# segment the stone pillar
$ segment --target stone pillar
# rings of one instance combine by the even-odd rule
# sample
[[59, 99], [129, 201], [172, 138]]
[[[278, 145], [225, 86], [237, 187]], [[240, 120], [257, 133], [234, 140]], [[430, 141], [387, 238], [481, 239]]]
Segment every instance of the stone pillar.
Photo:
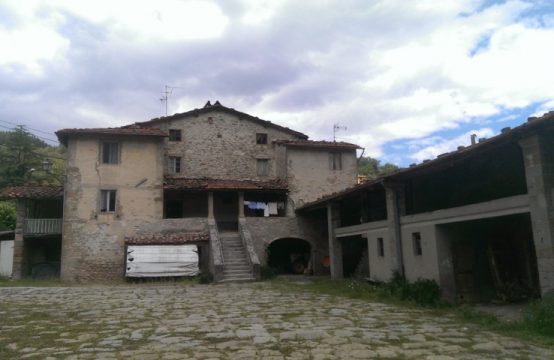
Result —
[[238, 208], [239, 218], [243, 218], [245, 217], [244, 210], [244, 192], [239, 192], [238, 195], [238, 202], [239, 210]]
[[329, 250], [330, 262], [331, 278], [343, 278], [343, 270], [342, 247], [340, 241], [336, 238], [334, 229], [340, 226], [340, 217], [338, 205], [330, 202], [327, 205], [327, 214], [328, 234]]
[[18, 199], [16, 205], [16, 216], [17, 214], [14, 242], [13, 265], [12, 277], [15, 279], [20, 279], [24, 277], [25, 260], [24, 237], [25, 204], [25, 199]]
[[208, 192], [208, 217], [209, 219], [213, 219], [214, 217], [214, 199], [213, 192]]
[[519, 143], [522, 149], [524, 162], [533, 234], [541, 292], [543, 294], [554, 289], [554, 193], [553, 189], [554, 183], [554, 168], [552, 144], [547, 141], [543, 135], [534, 135], [521, 140]]
[[401, 235], [400, 216], [405, 214], [405, 203], [403, 187], [397, 184], [390, 184], [384, 184], [386, 197], [387, 217], [388, 229], [390, 245], [389, 249], [391, 250], [392, 258], [392, 268], [403, 276], [405, 275], [402, 241]]

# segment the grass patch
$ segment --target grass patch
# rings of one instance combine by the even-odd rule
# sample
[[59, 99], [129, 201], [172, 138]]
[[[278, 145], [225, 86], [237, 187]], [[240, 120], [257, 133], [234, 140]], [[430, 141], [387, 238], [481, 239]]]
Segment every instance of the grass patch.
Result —
[[16, 280], [5, 278], [0, 278], [0, 287], [51, 287], [68, 286], [71, 284], [63, 282], [59, 279], [37, 279], [27, 278]]

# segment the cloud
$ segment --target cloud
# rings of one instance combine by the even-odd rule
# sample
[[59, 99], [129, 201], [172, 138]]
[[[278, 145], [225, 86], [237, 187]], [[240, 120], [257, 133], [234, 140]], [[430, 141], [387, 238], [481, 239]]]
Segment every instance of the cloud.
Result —
[[[369, 155], [391, 159], [418, 160], [452, 148], [471, 129], [495, 131], [490, 119], [501, 115], [507, 121], [513, 121], [515, 111], [536, 104], [542, 113], [554, 105], [554, 72], [550, 71], [554, 56], [554, 12], [547, 2], [509, 0], [501, 2], [478, 0], [444, 1], [363, 0], [327, 1], [191, 1], [162, 0], [154, 3], [119, 1], [49, 1], [29, 0], [0, 5], [0, 49], [15, 49], [0, 52], [0, 119], [10, 119], [52, 131], [61, 127], [115, 126], [165, 115], [165, 106], [159, 100], [165, 85], [176, 86], [167, 103], [170, 113], [201, 107], [207, 100], [220, 100], [223, 104], [307, 133], [314, 139], [333, 139], [333, 124], [338, 123], [348, 129], [339, 133], [340, 140], [361, 144]], [[432, 138], [436, 143], [405, 153], [387, 144], [413, 140], [419, 143]]]
[[453, 138], [447, 139], [437, 136], [419, 139], [407, 142], [408, 147], [411, 153], [410, 158], [420, 162], [427, 159], [432, 159], [441, 154], [456, 150], [460, 146], [466, 146], [471, 145], [471, 136], [475, 134], [478, 139], [494, 136], [494, 131], [490, 128], [484, 128], [480, 129], [472, 130]]

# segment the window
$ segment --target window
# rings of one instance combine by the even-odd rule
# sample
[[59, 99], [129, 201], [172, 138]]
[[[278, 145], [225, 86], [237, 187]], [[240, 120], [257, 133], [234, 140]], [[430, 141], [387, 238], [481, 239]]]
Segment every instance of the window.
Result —
[[181, 141], [181, 130], [175, 129], [169, 129], [169, 141]]
[[268, 138], [267, 134], [265, 133], [257, 133], [256, 136], [256, 144], [263, 145], [267, 144]]
[[378, 256], [380, 257], [384, 257], [384, 242], [383, 238], [377, 238], [378, 252]]
[[258, 159], [257, 162], [257, 175], [260, 176], [267, 176], [269, 173], [269, 160], [267, 159]]
[[100, 212], [114, 212], [116, 207], [116, 190], [101, 190], [100, 208]]
[[335, 152], [329, 154], [329, 166], [330, 170], [341, 170], [342, 168], [341, 153]]
[[181, 167], [181, 157], [177, 157], [171, 156], [168, 159], [168, 172], [171, 174], [176, 174], [180, 173]]
[[412, 233], [414, 255], [419, 256], [423, 255], [422, 254], [421, 235], [419, 232], [414, 232], [416, 233]]
[[106, 142], [102, 143], [102, 163], [105, 164], [118, 164], [119, 162], [119, 143], [113, 142]]

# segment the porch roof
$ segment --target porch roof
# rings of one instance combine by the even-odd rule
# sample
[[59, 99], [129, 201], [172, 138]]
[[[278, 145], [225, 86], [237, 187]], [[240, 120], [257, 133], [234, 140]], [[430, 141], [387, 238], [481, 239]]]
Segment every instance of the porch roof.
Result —
[[248, 190], [252, 191], [269, 190], [275, 190], [286, 191], [288, 188], [286, 181], [281, 179], [275, 179], [262, 181], [250, 180], [219, 179], [201, 178], [182, 178], [166, 177], [164, 184], [164, 190], [202, 190], [206, 191], [219, 190]]
[[159, 233], [144, 234], [133, 236], [125, 236], [125, 244], [130, 245], [174, 245], [208, 241], [210, 236], [206, 233], [200, 232], [179, 232], [177, 233], [171, 233], [167, 234]]
[[64, 193], [63, 186], [47, 185], [43, 186], [37, 185], [27, 185], [21, 186], [8, 187], [0, 191], [0, 199], [47, 199], [62, 198]]

